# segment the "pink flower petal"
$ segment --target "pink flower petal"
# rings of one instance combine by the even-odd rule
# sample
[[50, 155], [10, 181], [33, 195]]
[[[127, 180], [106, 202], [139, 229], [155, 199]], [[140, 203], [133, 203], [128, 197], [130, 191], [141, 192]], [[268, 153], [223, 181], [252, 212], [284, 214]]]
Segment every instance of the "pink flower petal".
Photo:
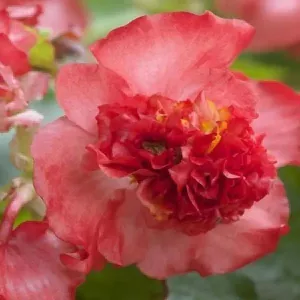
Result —
[[74, 64], [70, 65], [67, 65], [61, 68], [56, 81], [56, 90], [58, 102], [64, 110], [68, 118], [84, 129], [91, 132], [95, 132], [96, 128], [96, 116], [98, 112], [98, 107], [103, 104], [113, 102], [122, 102], [124, 96], [122, 90], [127, 90], [127, 86], [124, 81], [112, 72], [100, 65], [94, 64]]
[[50, 78], [49, 74], [44, 73], [40, 72], [32, 71], [27, 74], [21, 80], [21, 84], [24, 92], [24, 96], [26, 100], [27, 103], [34, 100], [42, 100], [45, 94], [47, 93], [49, 85]]
[[289, 208], [288, 201], [285, 195], [283, 184], [277, 180], [268, 196], [254, 205], [251, 209], [247, 210], [241, 219], [234, 223], [226, 225], [226, 224], [218, 226], [213, 230], [207, 234], [199, 237], [194, 266], [195, 270], [199, 271], [202, 276], [225, 273], [233, 271], [274, 251], [277, 246], [280, 237], [283, 232], [283, 228], [286, 227], [289, 215]]
[[65, 118], [61, 118], [42, 129], [38, 132], [34, 139], [32, 147], [32, 153], [34, 160], [34, 183], [37, 192], [45, 202], [47, 209], [47, 217], [52, 230], [61, 238], [73, 244], [81, 246], [92, 256], [94, 255], [96, 246], [99, 223], [104, 211], [108, 200], [113, 201], [119, 194], [118, 190], [128, 186], [128, 179], [117, 180], [113, 180], [105, 176], [101, 171], [89, 172], [84, 170], [81, 165], [86, 145], [94, 142], [94, 137], [75, 125]]
[[95, 43], [91, 49], [98, 61], [106, 67], [112, 70], [125, 79], [129, 84], [134, 93], [150, 96], [155, 92], [171, 98], [174, 94], [174, 90], [179, 91], [189, 87], [184, 86], [181, 80], [191, 72], [202, 67], [209, 68], [220, 68], [228, 66], [233, 60], [249, 43], [253, 34], [252, 27], [240, 20], [227, 20], [219, 18], [210, 13], [206, 13], [200, 16], [182, 12], [180, 13], [171, 13], [140, 17], [123, 27], [113, 30], [107, 37]]
[[[233, 106], [240, 111], [243, 117], [249, 117], [251, 118], [256, 116], [255, 107], [256, 102], [257, 98], [252, 88], [248, 82], [239, 79], [230, 72], [226, 70], [211, 69], [208, 76], [207, 76], [205, 85], [202, 88], [205, 94], [206, 99], [208, 99], [214, 102], [220, 107], [226, 107]], [[197, 70], [194, 75], [190, 77], [197, 78]], [[198, 89], [200, 86], [198, 84]]]
[[0, 295], [6, 300], [31, 300], [35, 299], [48, 300], [56, 299], [65, 300], [72, 300], [75, 296], [75, 289], [84, 279], [80, 273], [69, 270], [61, 263], [60, 258], [61, 254], [71, 251], [72, 247], [58, 239], [52, 232], [48, 230], [48, 225], [45, 223], [33, 222], [26, 222], [19, 226], [12, 234], [7, 244], [0, 244], [0, 256], [1, 264], [0, 269], [1, 273], [0, 282]]
[[30, 31], [25, 26], [25, 25], [17, 21], [11, 20], [10, 21], [10, 27], [9, 38], [17, 48], [23, 51], [28, 54], [28, 53], [32, 47], [36, 44], [37, 38], [35, 33]]
[[26, 127], [38, 125], [43, 119], [44, 118], [43, 115], [42, 115], [36, 111], [28, 109], [24, 111], [7, 118], [7, 124], [10, 126], [22, 126]]
[[29, 3], [24, 5], [24, 3], [19, 3], [19, 5], [14, 5], [11, 2], [12, 6], [5, 7], [10, 17], [11, 18], [19, 21], [29, 26], [34, 26], [37, 24], [38, 18], [41, 13], [41, 6], [38, 4], [31, 4]]
[[264, 145], [276, 159], [278, 167], [291, 163], [300, 162], [300, 96], [297, 94], [290, 88], [280, 83], [274, 82], [261, 82], [255, 85], [258, 93], [258, 98], [257, 109], [260, 117], [254, 121], [253, 126], [254, 130], [259, 134], [265, 134]]
[[62, 35], [73, 34], [76, 38], [80, 38], [83, 34], [88, 22], [87, 14], [80, 0], [46, 0], [42, 1], [39, 1], [42, 6], [43, 12], [39, 18], [38, 23], [39, 28], [44, 29], [50, 30], [51, 34], [51, 38], [56, 38]]
[[11, 67], [15, 75], [22, 75], [29, 71], [30, 69], [29, 63], [26, 54], [15, 46], [12, 43], [7, 36], [1, 33], [0, 34], [0, 63]]
[[257, 51], [267, 51], [274, 50], [291, 46], [299, 42], [300, 40], [300, 32], [294, 29], [299, 27], [300, 23], [299, 13], [300, 15], [300, 2], [296, 0], [231, 0], [217, 0], [216, 5], [222, 10], [232, 15], [233, 14], [236, 16], [245, 20], [254, 26], [256, 30], [256, 34], [251, 45], [251, 49]]

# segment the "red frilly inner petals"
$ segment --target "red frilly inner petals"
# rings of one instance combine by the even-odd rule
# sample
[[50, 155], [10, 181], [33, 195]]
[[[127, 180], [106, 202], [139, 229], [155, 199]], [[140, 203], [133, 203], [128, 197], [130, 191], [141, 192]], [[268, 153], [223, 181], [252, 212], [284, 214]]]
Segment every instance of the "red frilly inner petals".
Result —
[[219, 225], [214, 229], [206, 234], [196, 237], [198, 245], [197, 246], [196, 258], [193, 264], [193, 268], [199, 272], [202, 276], [206, 276], [214, 274], [221, 274], [233, 271], [243, 266], [256, 260], [265, 255], [274, 251], [277, 246], [280, 237], [287, 225], [289, 214], [289, 208], [288, 201], [285, 195], [284, 188], [281, 182], [276, 181], [268, 196], [258, 202], [249, 210], [247, 210], [241, 219], [235, 223]]
[[205, 100], [175, 102], [159, 96], [153, 96], [140, 103], [135, 103], [134, 107], [117, 104], [108, 104], [100, 106], [97, 117], [98, 129], [98, 142], [88, 145], [85, 160], [90, 170], [101, 169], [106, 175], [114, 177], [129, 177], [132, 183], [138, 183], [137, 195], [141, 202], [158, 221], [170, 221], [170, 225], [174, 226], [189, 235], [196, 235], [200, 233], [209, 231], [220, 223], [230, 223], [238, 220], [240, 216], [256, 202], [261, 200], [268, 192], [272, 181], [276, 174], [274, 163], [261, 145], [261, 139], [255, 137], [248, 120], [240, 116], [240, 110], [233, 107], [218, 109], [213, 102]]
[[64, 253], [72, 251], [73, 247], [68, 244], [61, 241], [50, 231], [46, 223], [34, 222], [26, 222], [21, 225], [14, 231], [6, 244], [0, 246], [0, 255], [1, 263], [0, 294], [4, 299], [15, 300], [23, 299], [28, 300], [36, 299], [47, 300], [53, 299], [72, 300], [75, 296], [75, 290], [78, 285], [83, 282], [84, 277], [81, 273], [67, 269], [60, 260], [60, 256]]
[[96, 132], [96, 125], [95, 118], [98, 112], [98, 107], [103, 104], [107, 103], [122, 102], [124, 99], [124, 91], [127, 91], [127, 83], [111, 71], [105, 68], [101, 65], [93, 64], [73, 64], [64, 66], [61, 68], [56, 81], [56, 91], [58, 102], [65, 112], [67, 117], [77, 125], [90, 132]]
[[84, 249], [89, 255], [91, 260], [96, 253], [95, 249], [97, 241], [99, 222], [105, 211], [108, 200], [113, 200], [118, 189], [126, 188], [128, 185], [128, 179], [114, 180], [107, 177], [100, 171], [91, 172], [84, 169], [82, 162], [86, 145], [94, 142], [96, 138], [69, 121], [64, 117], [42, 128], [35, 137], [32, 148], [32, 152], [34, 160], [34, 182], [37, 193], [43, 198], [47, 206], [47, 216], [50, 225], [54, 232], [61, 238]]
[[[300, 164], [300, 96], [290, 88], [280, 83], [274, 82], [259, 82], [261, 83], [254, 84], [258, 94], [257, 109], [259, 116], [253, 123], [254, 130], [259, 134], [263, 134], [264, 136], [263, 144], [276, 159], [278, 167], [293, 163]], [[276, 119], [276, 125], [274, 122]]]
[[[254, 31], [252, 27], [240, 20], [227, 20], [219, 18], [208, 12], [200, 16], [183, 12], [145, 16], [137, 19], [125, 26], [114, 30], [105, 38], [95, 43], [91, 49], [98, 61], [102, 64], [115, 72], [126, 80], [135, 94], [152, 95], [154, 91], [165, 96], [180, 100], [178, 93], [191, 87], [185, 85], [182, 79], [186, 74], [202, 67], [209, 68], [220, 68], [228, 66], [243, 48], [247, 46], [251, 39]], [[177, 95], [172, 92], [175, 88]]]

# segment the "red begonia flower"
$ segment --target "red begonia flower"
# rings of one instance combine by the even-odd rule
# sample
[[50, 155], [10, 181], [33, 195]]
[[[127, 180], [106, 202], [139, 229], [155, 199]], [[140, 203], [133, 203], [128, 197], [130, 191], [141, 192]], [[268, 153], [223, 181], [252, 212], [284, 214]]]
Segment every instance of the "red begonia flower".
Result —
[[[282, 85], [262, 90], [260, 84], [256, 85], [230, 72], [227, 67], [252, 38], [253, 28], [242, 21], [221, 19], [208, 12], [199, 16], [188, 13], [168, 13], [139, 18], [125, 26], [112, 31], [106, 38], [95, 43], [91, 48], [99, 64], [76, 64], [63, 66], [56, 82], [58, 100], [66, 115], [40, 130], [34, 140], [32, 150], [35, 163], [34, 174], [36, 191], [47, 204], [47, 217], [51, 227], [59, 237], [88, 250], [96, 242], [97, 250], [112, 263], [123, 265], [135, 263], [145, 273], [158, 279], [196, 269], [203, 276], [232, 271], [274, 250], [281, 235], [286, 231], [289, 208], [282, 184], [276, 179], [275, 154], [283, 164], [296, 160], [300, 151], [296, 141], [280, 152], [281, 143], [272, 146], [272, 138], [280, 139], [269, 124], [274, 118], [293, 131], [300, 128], [299, 98]], [[281, 114], [280, 107], [285, 105], [287, 114]], [[291, 94], [295, 97], [287, 103], [285, 98]], [[265, 113], [264, 105], [268, 105], [269, 111]], [[271, 121], [268, 117], [272, 111], [274, 115]], [[274, 91], [281, 94], [273, 98]], [[283, 129], [278, 135], [287, 134]]]
[[230, 14], [233, 14], [245, 20], [251, 24], [256, 28], [256, 34], [250, 47], [252, 50], [261, 51], [267, 51], [288, 48], [300, 43], [300, 33], [297, 29], [300, 25], [300, 2], [296, 0], [221, 0], [216, 0], [216, 5], [220, 10]]
[[39, 29], [43, 29], [49, 31], [52, 39], [65, 35], [70, 35], [76, 38], [80, 38], [82, 36], [87, 25], [87, 14], [82, 4], [82, 0], [6, 0], [6, 7], [11, 17], [31, 25], [36, 25]]
[[[34, 192], [32, 186], [24, 186], [22, 189], [17, 191], [12, 202], [8, 205], [0, 225], [0, 258], [1, 264], [0, 269], [1, 273], [0, 282], [0, 299], [7, 300], [31, 300], [35, 299], [48, 300], [56, 299], [67, 300], [72, 300], [75, 296], [75, 289], [84, 279], [83, 273], [69, 269], [60, 261], [63, 256], [75, 255], [73, 254], [79, 251], [73, 246], [60, 240], [49, 230], [47, 222], [27, 222], [22, 224], [14, 230], [12, 230], [13, 222], [21, 207], [31, 198], [31, 194]], [[82, 258], [78, 255], [78, 262]]]

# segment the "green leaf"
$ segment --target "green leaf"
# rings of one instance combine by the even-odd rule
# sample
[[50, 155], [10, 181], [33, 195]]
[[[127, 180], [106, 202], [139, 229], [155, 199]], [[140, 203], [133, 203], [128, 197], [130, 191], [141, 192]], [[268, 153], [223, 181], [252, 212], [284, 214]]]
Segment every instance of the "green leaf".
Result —
[[182, 276], [178, 276], [168, 280], [169, 294], [168, 300], [241, 300], [239, 299], [248, 300], [257, 300], [257, 294], [255, 290], [254, 282], [246, 276], [233, 274], [222, 276], [217, 276], [207, 279], [203, 279], [196, 272]]
[[49, 41], [41, 34], [36, 33], [37, 41], [35, 45], [30, 49], [29, 54], [29, 59], [31, 66], [35, 69], [48, 72], [52, 74], [56, 73], [55, 56], [55, 49], [51, 42]]
[[285, 73], [285, 70], [281, 67], [276, 65], [272, 65], [250, 58], [241, 57], [235, 61], [232, 67], [233, 70], [242, 72], [243, 73], [252, 79], [261, 80], [278, 80], [284, 77]]
[[14, 223], [14, 227], [16, 227], [20, 225], [21, 224], [26, 221], [30, 221], [34, 219], [31, 211], [25, 208], [23, 208], [19, 213]]
[[164, 282], [148, 278], [140, 272], [137, 268], [133, 267], [119, 268], [108, 265], [105, 269], [99, 272], [92, 272], [88, 277], [86, 282], [78, 288], [76, 300], [154, 300], [161, 300], [165, 299], [166, 289]]
[[149, 13], [160, 13], [164, 12], [183, 11], [200, 12], [203, 8], [203, 4], [201, 1], [197, 0], [132, 0], [133, 3], [138, 7], [144, 10]]
[[9, 149], [9, 143], [12, 138], [13, 134], [13, 130], [8, 133], [1, 133], [0, 136], [0, 186], [1, 188], [5, 185], [9, 184], [11, 179], [16, 176], [17, 176], [18, 172], [18, 171], [12, 164], [10, 160]]
[[279, 246], [276, 252], [249, 265], [240, 270], [230, 274], [203, 278], [196, 273], [175, 277], [168, 280], [169, 294], [168, 300], [280, 300], [284, 299], [293, 300], [300, 300], [300, 261], [299, 257], [300, 249], [300, 240], [299, 236], [300, 228], [300, 168], [294, 167], [285, 167], [278, 172], [285, 185], [290, 202], [292, 214], [290, 220], [290, 225], [291, 229], [289, 234], [282, 238]]
[[124, 25], [141, 15], [141, 11], [133, 8], [129, 9], [125, 9], [122, 13], [116, 12], [111, 12], [108, 14], [103, 15], [99, 15], [92, 23], [85, 38], [85, 44], [89, 44], [105, 36], [111, 30]]
[[300, 75], [299, 71], [300, 67], [300, 60], [295, 58], [288, 54], [283, 52], [272, 52], [270, 53], [248, 53], [242, 54], [234, 64], [232, 69], [237, 69], [244, 72], [249, 76], [255, 79], [272, 79], [279, 80], [295, 88], [300, 88]]

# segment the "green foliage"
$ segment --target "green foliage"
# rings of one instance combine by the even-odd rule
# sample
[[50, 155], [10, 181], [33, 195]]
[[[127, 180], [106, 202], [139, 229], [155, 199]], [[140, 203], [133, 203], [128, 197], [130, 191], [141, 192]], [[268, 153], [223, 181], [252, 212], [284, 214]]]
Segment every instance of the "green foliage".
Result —
[[41, 34], [37, 33], [36, 32], [37, 39], [36, 44], [30, 49], [29, 54], [29, 59], [31, 66], [35, 69], [44, 71], [53, 74], [56, 72], [55, 57], [55, 49], [51, 42], [47, 40], [48, 39]]
[[120, 268], [115, 267], [108, 265], [102, 272], [94, 272], [89, 275], [86, 282], [78, 288], [76, 300], [117, 300], [115, 299], [124, 300], [163, 300], [166, 293], [166, 288], [164, 282], [148, 278], [142, 274], [139, 270], [134, 267]]

